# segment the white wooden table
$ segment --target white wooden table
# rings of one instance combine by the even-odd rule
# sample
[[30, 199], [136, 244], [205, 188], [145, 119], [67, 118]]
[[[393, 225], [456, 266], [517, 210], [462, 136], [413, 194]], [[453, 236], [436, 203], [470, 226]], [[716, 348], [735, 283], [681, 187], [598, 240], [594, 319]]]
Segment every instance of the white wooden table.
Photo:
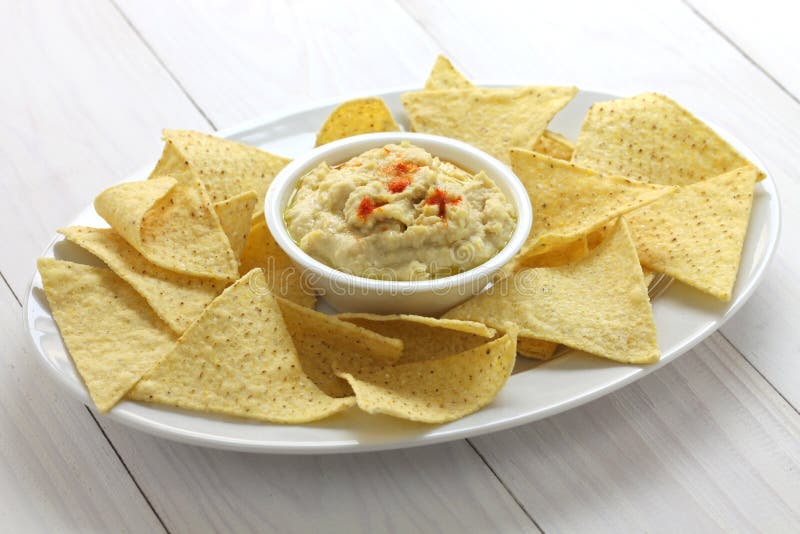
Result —
[[[428, 531], [798, 531], [800, 524], [800, 330], [796, 324], [800, 289], [800, 39], [794, 27], [799, 15], [781, 1], [548, 2], [384, 0], [202, 3], [130, 0], [0, 1], [0, 325], [0, 528], [4, 531], [319, 531], [323, 532]], [[437, 52], [446, 52], [472, 79], [565, 82], [629, 94], [650, 89], [667, 93], [748, 143], [764, 160], [783, 198], [784, 230], [778, 254], [760, 290], [722, 330], [672, 364], [614, 394], [550, 419], [475, 439], [404, 451], [329, 457], [276, 457], [220, 452], [168, 442], [116, 425], [67, 397], [43, 375], [26, 344], [19, 307], [37, 257], [54, 232], [107, 185], [156, 160], [162, 126], [212, 130], [316, 100], [422, 82]]]

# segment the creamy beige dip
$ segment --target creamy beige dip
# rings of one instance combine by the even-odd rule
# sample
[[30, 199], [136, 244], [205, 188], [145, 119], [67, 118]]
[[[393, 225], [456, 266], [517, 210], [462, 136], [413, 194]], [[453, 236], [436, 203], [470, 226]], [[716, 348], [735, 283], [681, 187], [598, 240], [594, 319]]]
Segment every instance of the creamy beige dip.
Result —
[[483, 172], [473, 175], [452, 164], [434, 157], [423, 149], [405, 142], [370, 150], [335, 168], [323, 163], [300, 179], [284, 215], [288, 231], [300, 248], [316, 259], [338, 270], [359, 276], [387, 280], [424, 280], [456, 274], [482, 264], [500, 251], [508, 241], [516, 224], [516, 208]]

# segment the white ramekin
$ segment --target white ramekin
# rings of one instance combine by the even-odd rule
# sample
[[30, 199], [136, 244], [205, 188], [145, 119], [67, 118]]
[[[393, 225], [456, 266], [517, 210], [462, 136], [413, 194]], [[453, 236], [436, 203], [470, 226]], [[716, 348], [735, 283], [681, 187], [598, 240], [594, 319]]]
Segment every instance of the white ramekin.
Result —
[[[526, 190], [509, 167], [477, 148], [456, 140], [432, 135], [402, 132], [390, 132], [353, 136], [321, 146], [292, 161], [275, 178], [268, 190], [265, 201], [266, 222], [275, 241], [285, 251], [302, 274], [307, 284], [321, 295], [328, 303], [339, 311], [383, 313], [406, 313], [424, 315], [438, 315], [478, 293], [484, 288], [494, 274], [517, 253], [529, 234], [532, 222], [532, 209]], [[370, 149], [403, 141], [407, 141], [424, 149], [433, 155], [473, 172], [484, 171], [516, 207], [517, 219], [515, 230], [505, 247], [487, 262], [457, 275], [425, 281], [387, 281], [364, 278], [341, 272], [309, 256], [291, 238], [286, 227], [283, 214], [297, 181], [323, 161], [331, 165], [337, 165]]]

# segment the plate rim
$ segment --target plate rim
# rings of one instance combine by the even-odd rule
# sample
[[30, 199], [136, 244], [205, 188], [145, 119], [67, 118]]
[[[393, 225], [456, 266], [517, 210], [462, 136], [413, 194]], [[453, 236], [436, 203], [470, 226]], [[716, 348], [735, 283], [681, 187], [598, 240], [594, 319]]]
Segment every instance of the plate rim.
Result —
[[[782, 229], [782, 207], [778, 188], [768, 168], [757, 154], [738, 138], [713, 123], [698, 116], [689, 110], [727, 141], [747, 148], [748, 156], [767, 176], [761, 183], [768, 183], [773, 192], [767, 219], [769, 227], [773, 228], [762, 262], [756, 266], [746, 286], [740, 289], [739, 295], [720, 318], [681, 343], [670, 356], [648, 366], [633, 366], [635, 371], [604, 386], [575, 395], [569, 400], [534, 411], [453, 430], [402, 438], [396, 441], [369, 443], [347, 441], [295, 442], [291, 445], [279, 442], [222, 436], [173, 427], [128, 411], [111, 410], [103, 416], [148, 434], [178, 442], [217, 449], [268, 454], [344, 454], [392, 450], [431, 445], [478, 436], [511, 428], [546, 418], [582, 405], [613, 392], [644, 377], [670, 363], [693, 348], [727, 323], [751, 297], [763, 280], [774, 259]], [[318, 99], [303, 106], [296, 106], [274, 113], [262, 115], [216, 131], [212, 135], [228, 139], [299, 114], [337, 105], [349, 99], [370, 96], [382, 97], [422, 89], [417, 86], [396, 86], [327, 99]], [[34, 299], [33, 288], [39, 274], [35, 268], [26, 288], [22, 317], [29, 347], [38, 357], [36, 358], [54, 380], [92, 411], [96, 412], [84, 385], [76, 383], [56, 368], [37, 346], [30, 320], [30, 303]], [[594, 87], [578, 88], [580, 92], [599, 93], [625, 99], [621, 92]], [[476, 82], [481, 87], [507, 87], [526, 83], [500, 82]], [[61, 239], [57, 232], [37, 257], [42, 257]], [[150, 166], [143, 166], [122, 179], [127, 182], [131, 177], [146, 173]]]

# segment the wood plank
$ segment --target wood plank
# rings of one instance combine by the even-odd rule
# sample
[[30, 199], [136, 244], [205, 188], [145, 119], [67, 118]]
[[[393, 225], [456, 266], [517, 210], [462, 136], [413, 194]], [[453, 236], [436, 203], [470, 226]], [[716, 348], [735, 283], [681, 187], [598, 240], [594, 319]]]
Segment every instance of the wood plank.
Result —
[[800, 10], [797, 4], [780, 0], [764, 0], [756, 3], [742, 0], [735, 0], [722, 3], [711, 0], [690, 0], [689, 4], [705, 19], [728, 38], [767, 73], [786, 88], [796, 99], [800, 98], [800, 72], [797, 67], [800, 54], [800, 40], [797, 35], [797, 22], [800, 17]]
[[404, 532], [531, 532], [537, 529], [470, 446], [462, 440], [449, 444], [400, 451], [312, 457], [259, 455], [217, 451], [173, 443], [130, 430], [110, 421], [103, 421], [107, 431], [169, 528], [181, 532]]
[[56, 532], [95, 531], [158, 532], [164, 529], [83, 404], [72, 400], [46, 376], [33, 354], [20, 318], [21, 309], [6, 286], [0, 282], [0, 323], [3, 327], [0, 344], [3, 348], [0, 376], [0, 509], [0, 525], [17, 532]]
[[83, 0], [76, 2], [5, 2], [0, 5], [0, 45], [6, 52], [0, 58], [5, 81], [0, 88], [0, 115], [4, 119], [0, 132], [0, 160], [4, 161], [0, 192], [0, 239], [14, 254], [0, 254], [0, 269], [18, 295], [22, 294], [32, 275], [35, 259], [59, 228], [90, 202], [102, 188], [120, 180], [143, 165], [152, 165], [159, 153], [161, 128], [168, 124], [202, 128], [208, 125], [110, 3]]
[[435, 43], [392, 1], [355, 0], [345, 4], [333, 2], [275, 2], [199, 3], [182, 0], [171, 2], [121, 0], [120, 5], [125, 14], [216, 125], [220, 128], [336, 96], [374, 92], [378, 89], [424, 82], [429, 64], [438, 52]]
[[586, 406], [540, 422], [473, 440], [474, 444], [544, 531], [580, 531], [605, 532], [634, 531], [674, 532], [679, 531], [742, 531], [787, 532], [800, 529], [800, 479], [795, 475], [800, 467], [800, 425], [797, 413], [768, 386], [721, 336], [714, 335], [697, 349], [641, 381]]
[[800, 357], [800, 330], [794, 327], [800, 291], [800, 233], [785, 229], [800, 228], [800, 185], [795, 176], [800, 164], [800, 131], [792, 126], [800, 123], [800, 106], [681, 2], [641, 3], [621, 2], [581, 3], [579, 9], [569, 3], [550, 3], [546, 9], [530, 3], [501, 1], [489, 4], [477, 1], [461, 3], [457, 9], [445, 1], [402, 0], [402, 4], [472, 78], [488, 80], [519, 80], [523, 82], [567, 82], [624, 94], [655, 90], [664, 92], [742, 140], [763, 159], [781, 194], [784, 230], [773, 265], [757, 292], [721, 331], [795, 407], [800, 407]]

